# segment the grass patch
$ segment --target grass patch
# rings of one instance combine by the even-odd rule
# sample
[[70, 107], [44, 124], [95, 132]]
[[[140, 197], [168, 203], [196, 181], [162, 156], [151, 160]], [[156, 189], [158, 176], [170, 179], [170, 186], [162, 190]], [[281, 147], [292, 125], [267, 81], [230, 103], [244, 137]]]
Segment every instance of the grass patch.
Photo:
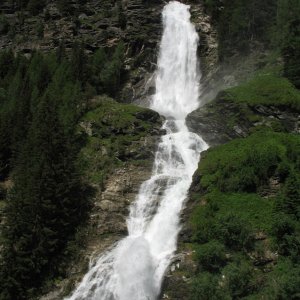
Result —
[[229, 212], [238, 217], [243, 221], [250, 224], [252, 228], [256, 231], [270, 231], [272, 222], [272, 211], [274, 206], [274, 202], [270, 199], [263, 198], [256, 194], [238, 194], [240, 193], [227, 194], [215, 192], [208, 195], [207, 196], [210, 202], [214, 202], [216, 213], [215, 217], [220, 218], [225, 215]]
[[[194, 192], [191, 196], [196, 206], [190, 218], [190, 223], [192, 234], [191, 241], [195, 250], [194, 258], [198, 268], [196, 274], [192, 276], [191, 299], [202, 299], [203, 293], [208, 293], [206, 299], [264, 299], [299, 299], [299, 281], [300, 263], [298, 254], [300, 250], [300, 208], [299, 204], [300, 190], [300, 136], [295, 134], [280, 133], [263, 129], [246, 138], [234, 140], [226, 144], [208, 150], [200, 162], [195, 190], [203, 193]], [[271, 178], [276, 178], [278, 186], [277, 193], [273, 193], [267, 198], [260, 197], [259, 193], [262, 189], [270, 191]], [[273, 258], [269, 261], [271, 252]]]
[[199, 166], [198, 172], [201, 176], [201, 186], [208, 191], [213, 190], [216, 188], [223, 192], [256, 192], [258, 188], [268, 183], [269, 178], [277, 172], [280, 165], [289, 165], [295, 162], [296, 158], [300, 156], [300, 137], [297, 135], [271, 132], [273, 131], [264, 130], [253, 134], [247, 138], [243, 139], [238, 139], [226, 144], [209, 150]]
[[272, 74], [258, 74], [247, 82], [239, 85], [239, 86], [231, 88], [226, 91], [224, 100], [226, 100], [238, 103], [246, 103], [250, 106], [261, 105], [283, 107], [288, 107], [300, 111], [300, 92], [293, 85], [288, 79]]

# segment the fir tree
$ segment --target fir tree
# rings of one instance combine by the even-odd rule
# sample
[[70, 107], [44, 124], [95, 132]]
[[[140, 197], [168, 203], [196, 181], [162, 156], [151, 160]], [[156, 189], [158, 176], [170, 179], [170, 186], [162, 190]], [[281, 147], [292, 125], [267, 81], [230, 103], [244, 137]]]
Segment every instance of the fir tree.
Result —
[[66, 133], [58, 117], [58, 104], [48, 93], [42, 99], [29, 131], [27, 141], [22, 150], [17, 162], [14, 174], [14, 187], [9, 196], [8, 203], [7, 226], [5, 232], [7, 243], [4, 252], [4, 264], [1, 276], [2, 292], [1, 296], [5, 299], [28, 299], [28, 291], [38, 287], [49, 272], [55, 273], [55, 266], [51, 263], [65, 245], [67, 238], [73, 233], [74, 229], [81, 219], [85, 205], [80, 198], [80, 182], [74, 164], [76, 151], [72, 145], [72, 137], [68, 136], [70, 132]]

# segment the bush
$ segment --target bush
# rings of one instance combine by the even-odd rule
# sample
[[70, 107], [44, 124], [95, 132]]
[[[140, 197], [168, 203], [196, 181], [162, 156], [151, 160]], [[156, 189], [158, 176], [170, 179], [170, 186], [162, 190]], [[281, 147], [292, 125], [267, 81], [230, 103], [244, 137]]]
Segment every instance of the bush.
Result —
[[291, 171], [291, 172], [286, 181], [281, 194], [278, 198], [278, 202], [277, 206], [279, 210], [285, 212], [283, 213], [289, 214], [292, 218], [294, 217], [298, 220], [300, 220], [300, 176], [295, 171]]
[[29, 0], [27, 7], [27, 8], [30, 12], [31, 13], [34, 15], [35, 15], [39, 14], [42, 9], [43, 9], [45, 5], [45, 1], [43, 0]]
[[300, 231], [299, 224], [289, 216], [282, 213], [279, 213], [274, 220], [272, 229], [275, 237], [276, 242], [278, 246], [278, 250], [279, 254], [286, 256], [291, 256], [291, 258], [295, 260], [299, 259], [298, 255], [300, 251]]
[[228, 289], [233, 299], [238, 299], [247, 295], [251, 293], [252, 291], [254, 277], [253, 276], [253, 269], [250, 264], [243, 259], [241, 259], [226, 266], [223, 271], [225, 285]]
[[255, 192], [258, 188], [267, 184], [270, 177], [276, 173], [276, 169], [282, 162], [293, 163], [297, 161], [300, 154], [300, 139], [297, 135], [293, 135], [280, 133], [276, 133], [269, 131], [262, 131], [251, 135], [245, 139], [238, 139], [224, 145], [210, 149], [207, 153], [204, 159], [200, 163], [198, 172], [202, 174], [201, 181], [201, 186], [208, 190], [212, 190], [216, 188], [223, 192], [234, 192], [238, 191], [245, 192]]
[[278, 263], [275, 267], [273, 272], [271, 273], [268, 281], [266, 284], [266, 288], [264, 294], [269, 296], [271, 300], [272, 299], [293, 300], [299, 299], [300, 291], [300, 265], [292, 263], [289, 259], [280, 259]]
[[252, 246], [253, 238], [251, 226], [243, 220], [237, 216], [229, 212], [227, 215], [221, 217], [218, 221], [219, 230], [220, 238], [225, 244], [225, 245], [231, 249], [237, 250], [248, 249]]
[[220, 280], [218, 276], [213, 275], [209, 273], [203, 273], [193, 280], [191, 288], [191, 300], [218, 300], [222, 299], [224, 300], [231, 299], [230, 295], [228, 294], [226, 290], [222, 289], [220, 286]]
[[226, 260], [225, 249], [224, 245], [219, 242], [215, 240], [214, 240], [202, 245], [197, 247], [196, 250], [196, 258], [199, 264], [203, 269], [207, 271], [214, 272], [218, 271], [226, 264]]
[[0, 34], [7, 34], [9, 30], [10, 26], [8, 21], [6, 17], [4, 15], [0, 15]]

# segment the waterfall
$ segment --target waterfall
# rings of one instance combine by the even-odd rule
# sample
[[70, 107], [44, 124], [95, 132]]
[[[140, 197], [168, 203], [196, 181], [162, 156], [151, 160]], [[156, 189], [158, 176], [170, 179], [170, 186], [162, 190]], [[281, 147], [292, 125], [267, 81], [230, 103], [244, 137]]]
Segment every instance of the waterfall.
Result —
[[198, 72], [197, 54], [198, 36], [190, 20], [189, 6], [183, 4], [176, 1], [170, 1], [163, 9], [163, 21], [164, 29], [160, 49], [156, 82], [156, 92], [150, 107], [166, 117], [163, 127], [167, 132], [161, 139], [156, 154], [151, 178], [142, 184], [138, 196], [130, 208], [130, 213], [127, 220], [128, 236], [119, 242], [109, 251], [97, 259], [72, 295], [68, 300], [156, 300], [159, 294], [163, 277], [176, 249], [177, 237], [180, 227], [180, 214], [190, 186], [192, 181], [192, 176], [197, 167], [201, 151], [207, 149], [207, 144], [197, 135], [190, 132], [185, 124], [185, 116], [199, 106], [199, 84], [200, 78]]

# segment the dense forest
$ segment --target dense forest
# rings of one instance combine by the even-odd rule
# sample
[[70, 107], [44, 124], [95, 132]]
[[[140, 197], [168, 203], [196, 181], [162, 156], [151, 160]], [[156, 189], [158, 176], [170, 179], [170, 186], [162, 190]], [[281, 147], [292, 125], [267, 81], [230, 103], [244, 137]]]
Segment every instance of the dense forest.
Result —
[[[126, 80], [124, 65], [127, 51], [123, 40], [111, 48], [101, 47], [88, 56], [82, 43], [73, 44], [71, 51], [66, 51], [66, 45], [61, 41], [54, 52], [33, 51], [29, 56], [8, 49], [0, 52], [0, 180], [13, 182], [7, 193], [0, 185], [0, 198], [5, 198], [5, 224], [0, 240], [3, 245], [0, 260], [0, 300], [35, 299], [44, 283], [48, 280], [66, 276], [62, 267], [69, 263], [72, 244], [78, 228], [86, 221], [90, 209], [89, 186], [82, 176], [82, 164], [79, 153], [85, 142], [78, 129], [78, 125], [83, 115], [91, 110], [91, 99], [97, 95], [106, 95], [118, 100], [119, 91]], [[274, 121], [270, 126], [257, 126], [249, 136], [212, 148], [205, 154], [196, 174], [191, 193], [194, 208], [189, 220], [191, 237], [187, 244], [193, 250], [197, 270], [190, 276], [187, 299], [299, 299], [300, 295], [300, 141], [299, 134], [293, 134], [279, 122]], [[249, 81], [227, 90], [221, 95], [224, 101], [237, 105], [239, 111], [246, 114], [250, 122], [257, 121], [258, 116], [249, 112], [253, 106], [261, 105], [300, 113], [300, 0], [204, 0], [203, 5], [218, 32], [218, 52], [220, 64], [237, 55], [246, 56], [257, 48], [269, 49], [272, 57]], [[42, 12], [47, 2], [38, 0], [18, 0], [13, 2], [16, 11], [25, 11], [34, 16]], [[56, 1], [63, 16], [78, 16], [80, 9], [87, 1], [81, 0], [76, 7], [66, 0]], [[276, 253], [276, 264], [267, 267], [257, 259], [255, 265], [251, 256], [264, 256], [266, 251]], [[273, 195], [264, 198], [263, 192], [272, 179], [280, 185]], [[8, 33], [9, 25], [4, 15], [0, 15], [0, 33]], [[108, 111], [113, 104], [108, 101]], [[235, 119], [229, 121], [235, 126]], [[119, 6], [122, 1], [115, 1]]]
[[4, 241], [3, 260], [1, 271], [1, 299], [27, 299], [49, 274], [58, 274], [55, 261], [61, 259], [68, 240], [74, 235], [77, 226], [86, 216], [88, 205], [85, 186], [81, 179], [78, 157], [78, 152], [83, 143], [77, 132], [78, 119], [89, 109], [88, 100], [98, 93], [105, 93], [113, 96], [119, 85], [124, 48], [121, 42], [112, 53], [106, 53], [105, 49], [100, 49], [91, 57], [87, 58], [79, 45], [76, 45], [69, 58], [65, 55], [63, 44], [58, 48], [57, 53], [47, 54], [36, 52], [28, 59], [21, 55], [15, 57], [11, 51], [4, 51], [0, 57], [1, 81], [0, 79], [1, 103], [0, 117], [1, 161], [0, 176], [3, 181], [10, 174], [14, 184], [7, 197], [7, 218], [3, 236]]

